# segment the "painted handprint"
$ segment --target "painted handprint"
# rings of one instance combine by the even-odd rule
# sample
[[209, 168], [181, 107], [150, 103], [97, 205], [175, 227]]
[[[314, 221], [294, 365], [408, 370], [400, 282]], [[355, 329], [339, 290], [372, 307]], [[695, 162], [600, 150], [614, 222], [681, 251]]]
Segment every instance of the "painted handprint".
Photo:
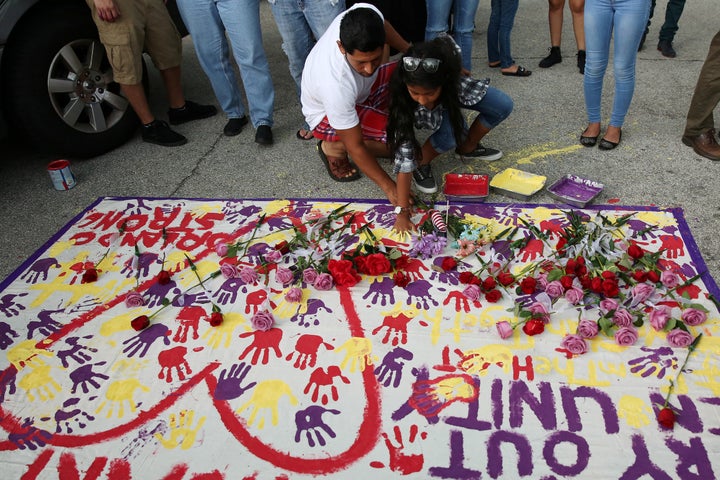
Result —
[[647, 355], [634, 358], [628, 361], [631, 373], [643, 377], [654, 376], [660, 379], [665, 377], [668, 368], [673, 369], [678, 369], [677, 359], [672, 348], [664, 346], [659, 348], [641, 347], [640, 351], [647, 352]]
[[134, 277], [140, 279], [149, 277], [153, 274], [152, 269], [156, 268], [159, 258], [158, 254], [153, 252], [142, 252], [136, 262], [134, 257], [126, 261], [120, 273], [125, 275], [127, 277]]
[[670, 259], [680, 258], [685, 255], [685, 251], [684, 244], [682, 237], [674, 235], [661, 235], [659, 238], [661, 242], [661, 249], [665, 251], [665, 256]]
[[244, 386], [241, 385], [245, 380], [245, 378], [250, 371], [251, 367], [244, 362], [232, 365], [229, 371], [225, 369], [222, 370], [214, 392], [214, 398], [218, 400], [231, 400], [239, 397], [248, 390], [255, 386], [258, 382], [251, 382]]
[[380, 331], [385, 330], [385, 334], [381, 343], [386, 344], [390, 342], [393, 346], [397, 346], [398, 343], [407, 344], [407, 336], [408, 324], [415, 316], [413, 312], [401, 312], [396, 313], [395, 315], [389, 315], [384, 317], [381, 325], [372, 330], [372, 335], [377, 335]]
[[[72, 434], [75, 428], [79, 427], [81, 429], [85, 428], [89, 422], [94, 420], [96, 418], [76, 406], [80, 403], [80, 398], [70, 398], [62, 403], [62, 409], [58, 409], [54, 414], [53, 419], [56, 423], [56, 428], [55, 433], [64, 433]], [[45, 420], [50, 420], [46, 418]]]
[[63, 324], [53, 319], [53, 314], [61, 313], [64, 310], [61, 309], [57, 310], [41, 310], [37, 315], [37, 320], [30, 321], [27, 325], [27, 338], [30, 339], [34, 337], [36, 330], [42, 336], [48, 336], [62, 328]]
[[310, 407], [296, 412], [295, 419], [296, 427], [295, 442], [300, 443], [303, 433], [310, 447], [315, 447], [316, 445], [325, 446], [326, 444], [325, 435], [335, 439], [336, 434], [324, 421], [322, 417], [324, 413], [330, 413], [334, 415], [340, 414], [340, 411], [333, 409], [329, 409], [316, 405], [311, 405]]
[[281, 358], [280, 343], [283, 333], [282, 329], [276, 328], [272, 328], [264, 332], [259, 330], [250, 332], [246, 332], [239, 335], [240, 338], [247, 338], [252, 337], [252, 343], [246, 347], [239, 357], [239, 361], [243, 359], [252, 352], [251, 364], [256, 365], [261, 358], [262, 364], [267, 364], [269, 360], [270, 350], [274, 353], [277, 358]]
[[37, 343], [35, 340], [25, 340], [8, 349], [6, 355], [9, 362], [18, 370], [27, 367], [34, 368], [38, 366], [46, 365], [45, 361], [42, 358], [42, 356], [49, 357], [53, 357], [52, 353], [44, 349], [36, 347]]
[[138, 334], [128, 339], [122, 343], [127, 346], [122, 351], [129, 357], [133, 357], [136, 353], [141, 358], [146, 355], [151, 345], [161, 338], [165, 345], [170, 345], [170, 340], [168, 337], [171, 332], [166, 326], [160, 323], [153, 324]]
[[[81, 365], [88, 361], [92, 358], [90, 354], [85, 352], [97, 353], [98, 349], [79, 344], [81, 338], [73, 336], [65, 339], [64, 343], [70, 347], [57, 351], [57, 358], [61, 361], [63, 368], [68, 368], [70, 359]], [[82, 339], [87, 340], [91, 339], [93, 335], [88, 335], [82, 337]]]
[[477, 309], [481, 307], [481, 303], [477, 300], [473, 301], [469, 300], [469, 298], [461, 292], [456, 290], [451, 290], [443, 301], [443, 305], [446, 306], [454, 301], [454, 311], [459, 312], [464, 311], [465, 313], [469, 313], [473, 307]]
[[527, 241], [525, 246], [520, 250], [519, 255], [519, 259], [523, 262], [533, 261], [537, 259], [542, 257], [544, 246], [544, 244], [542, 240], [536, 238], [532, 238]]
[[178, 415], [171, 412], [169, 426], [170, 430], [169, 434], [169, 438], [165, 438], [164, 434], [159, 433], [155, 433], [155, 438], [167, 449], [174, 449], [179, 446], [182, 450], [186, 450], [192, 447], [194, 443], [198, 432], [204, 424], [207, 417], [200, 417], [196, 425], [193, 427], [194, 419], [194, 412], [190, 410], [181, 410]]
[[94, 389], [99, 389], [101, 385], [97, 379], [104, 381], [109, 379], [109, 376], [98, 372], [93, 371], [93, 367], [106, 365], [106, 361], [102, 361], [95, 364], [86, 364], [81, 366], [70, 372], [69, 377], [72, 382], [71, 394], [75, 394], [79, 387], [85, 395], [90, 392], [90, 386]]
[[225, 280], [214, 294], [217, 304], [222, 305], [227, 305], [234, 304], [237, 299], [238, 293], [242, 287], [243, 294], [248, 290], [242, 279], [238, 277], [230, 278]]
[[393, 291], [395, 286], [393, 279], [389, 277], [382, 277], [371, 282], [365, 294], [362, 298], [365, 300], [369, 300], [373, 305], [377, 305], [378, 303], [382, 306], [391, 305], [395, 305], [395, 299]]
[[[426, 280], [417, 280], [411, 283], [405, 288], [408, 294], [407, 305], [415, 305], [416, 308], [424, 310], [428, 310], [431, 304], [436, 307], [440, 304], [431, 296], [430, 291], [432, 284]], [[444, 289], [439, 289], [440, 291], [444, 291]]]
[[35, 450], [40, 447], [44, 447], [48, 441], [52, 438], [52, 434], [44, 430], [39, 429], [33, 425], [34, 419], [30, 418], [26, 418], [21, 425], [18, 425], [18, 428], [14, 429], [8, 436], [9, 441], [17, 446], [21, 450], [27, 449], [31, 450]]
[[46, 281], [48, 277], [49, 271], [52, 268], [60, 268], [61, 266], [57, 259], [53, 258], [42, 258], [33, 263], [34, 264], [19, 277], [29, 284], [35, 284], [41, 281]]
[[200, 319], [206, 315], [206, 311], [203, 307], [195, 305], [191, 305], [182, 308], [176, 317], [176, 321], [178, 325], [172, 340], [177, 343], [186, 343], [188, 338], [188, 334], [192, 333], [192, 339], [199, 339], [198, 329]]
[[423, 273], [430, 270], [420, 259], [414, 258], [410, 258], [407, 263], [404, 269], [405, 274], [412, 280], [410, 281], [416, 281], [425, 277]]
[[444, 409], [453, 403], [458, 401], [466, 403], [470, 403], [477, 398], [479, 391], [473, 380], [469, 375], [461, 374], [449, 374], [434, 379], [424, 380], [419, 380], [413, 384], [413, 392], [408, 402], [411, 407], [425, 417], [436, 416]]
[[122, 418], [125, 416], [126, 408], [129, 408], [131, 413], [135, 413], [137, 409], [137, 403], [134, 398], [135, 391], [139, 389], [144, 392], [149, 392], [150, 388], [140, 383], [138, 379], [134, 378], [116, 380], [110, 384], [105, 394], [105, 398], [94, 413], [98, 414], [107, 408], [106, 418], [112, 418], [115, 412], [118, 418]]
[[[319, 398], [324, 406], [329, 402], [329, 398], [336, 402], [339, 399], [337, 387], [334, 383], [336, 378], [347, 384], [351, 383], [349, 379], [343, 375], [339, 367], [333, 365], [328, 367], [327, 371], [320, 367], [313, 371], [310, 376], [309, 380], [303, 392], [305, 395], [310, 394], [313, 402], [317, 402]], [[330, 396], [328, 398], [328, 389]]]
[[19, 315], [21, 311], [25, 310], [26, 307], [21, 303], [17, 302], [17, 298], [23, 297], [28, 295], [27, 292], [16, 294], [7, 294], [0, 297], [0, 311], [8, 318]]
[[[406, 453], [406, 446], [403, 440], [401, 431], [399, 426], [395, 425], [393, 429], [394, 437], [394, 443], [389, 437], [387, 433], [383, 432], [382, 435], [389, 454], [389, 466], [391, 471], [399, 473], [401, 475], [409, 475], [421, 471], [424, 463], [424, 456], [420, 453]], [[418, 438], [418, 434], [419, 430], [417, 425], [411, 425], [408, 440], [408, 444], [413, 444]], [[427, 438], [427, 432], [422, 432], [419, 437], [423, 440]]]
[[392, 385], [395, 389], [399, 386], [402, 379], [402, 374], [404, 361], [409, 361], [413, 359], [413, 353], [401, 347], [396, 347], [385, 355], [380, 365], [373, 371], [378, 378], [378, 381], [386, 387]]
[[297, 405], [297, 400], [288, 384], [281, 380], [267, 380], [258, 384], [253, 391], [251, 398], [236, 411], [237, 415], [247, 410], [251, 412], [246, 424], [253, 426], [259, 413], [261, 415], [258, 422], [258, 428], [263, 429], [265, 425], [265, 416], [269, 410], [272, 425], [277, 425], [279, 418], [279, 404], [281, 399], [286, 396], [291, 405]]
[[8, 324], [4, 322], [0, 322], [0, 350], [4, 350], [8, 348], [14, 341], [14, 339], [19, 337], [19, 334]]
[[175, 372], [180, 381], [185, 380], [186, 376], [192, 374], [192, 371], [188, 362], [185, 356], [187, 353], [187, 348], [184, 346], [177, 346], [167, 350], [161, 351], [158, 355], [158, 362], [160, 369], [158, 376], [159, 379], [164, 379], [167, 383], [171, 383], [173, 380], [173, 372]]
[[144, 295], [146, 302], [146, 306], [149, 308], [160, 306], [165, 298], [169, 300], [173, 298], [179, 291], [174, 280], [171, 280], [168, 284], [163, 285], [158, 282], [153, 283], [147, 290]]
[[314, 367], [316, 363], [318, 351], [320, 346], [324, 346], [327, 350], [333, 350], [334, 346], [324, 341], [323, 338], [317, 335], [303, 334], [298, 339], [295, 346], [295, 350], [286, 356], [286, 360], [291, 361], [295, 357], [293, 365], [296, 368], [303, 370], [307, 367]]
[[18, 382], [17, 386], [26, 391], [27, 398], [31, 402], [35, 401], [37, 396], [40, 401], [45, 401], [54, 398], [57, 392], [61, 391], [60, 384], [50, 375], [51, 365], [41, 365], [33, 368], [21, 379]]
[[332, 313], [332, 311], [321, 299], [310, 298], [307, 302], [307, 309], [301, 310], [290, 318], [291, 322], [297, 322], [299, 326], [307, 327], [320, 325], [320, 319], [323, 314]]
[[372, 345], [371, 340], [363, 337], [352, 337], [335, 351], [339, 353], [345, 351], [345, 356], [340, 364], [340, 368], [344, 369], [348, 367], [350, 372], [354, 372], [357, 370], [364, 371], [366, 367], [372, 365], [374, 361], [372, 354]]
[[[460, 272], [457, 268], [447, 271], [442, 268], [442, 264], [445, 259], [443, 256], [439, 256], [433, 259], [433, 269], [431, 274], [429, 280], [438, 282], [444, 284], [453, 285], [457, 285], [460, 283], [459, 278]], [[467, 265], [464, 262], [460, 262], [458, 266]]]

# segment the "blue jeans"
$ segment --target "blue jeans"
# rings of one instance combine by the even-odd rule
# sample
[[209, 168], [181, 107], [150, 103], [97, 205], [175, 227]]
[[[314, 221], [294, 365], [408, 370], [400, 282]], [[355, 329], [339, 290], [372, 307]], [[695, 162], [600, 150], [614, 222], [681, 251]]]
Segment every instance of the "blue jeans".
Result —
[[515, 17], [519, 4], [519, 0], [491, 0], [491, 11], [487, 33], [488, 63], [495, 63], [500, 61], [500, 68], [507, 68], [511, 66], [515, 63], [511, 53], [511, 41], [510, 39]]
[[601, 101], [603, 81], [608, 62], [611, 37], [614, 38], [613, 67], [615, 88], [612, 112], [609, 125], [616, 127], [622, 127], [633, 96], [635, 84], [635, 67], [638, 47], [648, 20], [650, 0], [586, 0], [584, 17], [586, 46], [586, 64], [584, 76], [584, 91], [588, 123], [601, 122]]
[[462, 54], [462, 66], [470, 72], [472, 68], [472, 36], [475, 26], [474, 21], [480, 0], [426, 0], [427, 17], [425, 35], [425, 40], [432, 40], [442, 33], [449, 32], [448, 20], [452, 9], [453, 19], [452, 33], [454, 39], [460, 47]]
[[[512, 100], [507, 94], [500, 90], [493, 87], [488, 87], [487, 92], [480, 102], [472, 106], [462, 108], [478, 112], [476, 119], [481, 125], [490, 130], [494, 128], [507, 118], [512, 111], [514, 105]], [[443, 112], [443, 117], [439, 129], [432, 134], [429, 139], [433, 149], [439, 153], [443, 153], [455, 148], [456, 143], [451, 124], [448, 115]]]
[[225, 33], [230, 40], [234, 56], [239, 68], [248, 101], [251, 122], [256, 129], [259, 125], [273, 126], [274, 89], [266, 56], [263, 48], [259, 9], [259, 0], [178, 0], [177, 4], [182, 17], [192, 37], [199, 61], [210, 81], [220, 106], [229, 118], [239, 118], [246, 114], [237, 78], [229, 57], [230, 51]]

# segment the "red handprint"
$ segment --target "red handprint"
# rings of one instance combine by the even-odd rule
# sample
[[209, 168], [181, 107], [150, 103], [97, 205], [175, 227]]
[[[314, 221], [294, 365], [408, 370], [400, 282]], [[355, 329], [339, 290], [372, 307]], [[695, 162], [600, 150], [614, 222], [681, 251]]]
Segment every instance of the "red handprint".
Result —
[[407, 343], [407, 324], [415, 317], [410, 317], [402, 313], [400, 313], [395, 316], [385, 316], [381, 325], [375, 328], [372, 332], [373, 336], [383, 329], [388, 329], [382, 340], [382, 344], [387, 344], [392, 336], [392, 346], [398, 346], [398, 338], [400, 339], [400, 343], [405, 344]]
[[184, 343], [187, 341], [188, 332], [192, 329], [192, 339], [199, 339], [198, 328], [200, 318], [206, 315], [205, 309], [199, 306], [189, 306], [181, 309], [176, 319], [179, 326], [178, 327], [173, 338], [173, 342]]
[[[246, 297], [246, 302], [245, 313], [248, 314], [255, 313], [260, 310], [263, 305], [267, 300], [268, 296], [268, 292], [264, 289], [248, 293]], [[275, 309], [275, 304], [272, 302], [270, 302], [270, 306]]]
[[305, 334], [299, 337], [296, 343], [294, 352], [292, 352], [286, 356], [286, 360], [290, 361], [297, 352], [297, 356], [293, 365], [296, 368], [303, 370], [307, 367], [314, 367], [317, 359], [317, 353], [320, 346], [323, 345], [329, 350], [333, 350], [334, 346], [328, 343], [324, 342], [323, 338], [317, 335]]
[[[395, 441], [398, 445], [394, 445], [386, 433], [382, 433], [390, 458], [390, 469], [394, 472], [398, 472], [403, 475], [407, 475], [421, 471], [424, 463], [424, 456], [421, 454], [407, 454], [403, 453], [405, 446], [402, 439], [402, 434], [398, 425], [394, 426], [394, 433]], [[412, 425], [410, 429], [409, 443], [413, 443], [417, 439], [418, 429], [417, 425]], [[423, 440], [427, 437], [427, 433], [423, 432], [420, 436]]]
[[262, 354], [262, 364], [267, 364], [269, 360], [269, 354], [270, 350], [274, 351], [276, 357], [280, 358], [281, 354], [279, 346], [283, 333], [281, 329], [277, 328], [272, 328], [264, 332], [259, 330], [240, 334], [239, 337], [244, 338], [253, 337], [252, 343], [245, 349], [239, 357], [241, 361], [252, 351], [254, 351], [251, 361], [252, 365], [256, 365]]
[[[330, 387], [330, 393], [333, 401], [337, 401], [339, 397], [338, 396], [337, 387], [333, 384], [335, 378], [341, 379], [345, 384], [349, 384], [350, 380], [342, 374], [340, 368], [337, 366], [329, 366], [327, 372], [321, 367], [313, 371], [310, 377], [309, 381], [304, 390], [307, 395], [314, 386], [311, 397], [313, 402], [316, 402], [320, 396], [321, 387]], [[328, 397], [327, 393], [323, 393], [321, 397], [321, 401], [324, 406], [328, 403]]]
[[187, 352], [187, 348], [183, 346], [178, 346], [167, 350], [161, 351], [158, 355], [158, 362], [161, 368], [157, 378], [162, 379], [169, 383], [173, 381], [172, 374], [173, 370], [175, 370], [180, 381], [185, 379], [185, 372], [189, 374], [193, 373], [185, 357]]
[[556, 237], [560, 237], [564, 232], [564, 226], [556, 219], [550, 219], [548, 220], [542, 220], [539, 225], [542, 232], [547, 232], [551, 238]]
[[659, 237], [662, 243], [661, 247], [666, 253], [667, 258], [671, 259], [675, 259], [684, 255], [684, 244], [682, 238], [678, 236], [670, 235], [662, 235]]
[[[471, 309], [470, 302], [468, 298], [462, 292], [458, 291], [451, 291], [447, 296], [443, 302], [443, 305], [447, 305], [452, 301], [450, 300], [455, 300], [455, 311], [458, 312], [463, 311], [469, 313]], [[479, 308], [483, 305], [477, 300], [472, 302], [472, 303], [475, 308]]]
[[528, 241], [525, 247], [521, 249], [520, 254], [520, 258], [522, 262], [530, 261], [534, 260], [542, 255], [544, 245], [542, 241], [538, 239], [533, 238]]
[[422, 275], [421, 270], [429, 271], [429, 268], [425, 266], [423, 262], [418, 259], [413, 258], [408, 260], [407, 264], [404, 269], [404, 272], [414, 281], [425, 277]]

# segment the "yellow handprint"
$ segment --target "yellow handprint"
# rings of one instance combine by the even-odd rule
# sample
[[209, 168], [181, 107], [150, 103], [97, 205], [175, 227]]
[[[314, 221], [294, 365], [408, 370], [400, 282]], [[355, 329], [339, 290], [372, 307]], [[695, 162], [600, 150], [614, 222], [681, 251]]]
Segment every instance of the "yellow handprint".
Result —
[[462, 352], [462, 357], [459, 363], [459, 368], [468, 373], [482, 376], [487, 375], [490, 366], [495, 365], [503, 369], [504, 373], [509, 373], [512, 364], [513, 352], [509, 347], [501, 345], [487, 345], [487, 346]]
[[343, 369], [349, 364], [349, 372], [355, 372], [359, 367], [360, 371], [364, 371], [366, 367], [372, 365], [377, 358], [372, 356], [372, 344], [370, 339], [361, 337], [352, 337], [346, 341], [343, 345], [336, 349], [336, 353], [346, 349], [345, 357], [340, 364], [340, 368]]
[[[250, 416], [247, 422], [251, 427], [254, 424], [257, 414], [264, 410], [270, 409], [272, 425], [277, 425], [279, 420], [278, 411], [278, 406], [280, 399], [284, 396], [288, 396], [291, 405], [297, 405], [297, 399], [292, 393], [290, 386], [282, 380], [267, 380], [256, 385], [254, 390], [250, 399], [235, 412], [240, 415], [244, 410], [251, 408]], [[258, 424], [258, 428], [263, 430], [265, 423], [265, 417], [260, 417]]]
[[634, 428], [639, 428], [650, 424], [650, 420], [654, 415], [651, 407], [646, 404], [641, 398], [628, 395], [624, 395], [618, 402], [618, 418], [624, 418], [628, 425]]
[[[174, 414], [170, 414], [170, 430], [171, 428], [170, 438], [166, 440], [163, 435], [155, 432], [155, 436], [166, 449], [173, 449], [179, 446], [184, 450], [191, 448], [194, 443], [198, 432], [205, 422], [207, 417], [201, 417], [197, 425], [193, 430], [192, 426], [194, 418], [194, 411], [182, 410], [178, 415]], [[182, 437], [182, 442], [177, 441]]]
[[50, 375], [51, 366], [44, 364], [39, 366], [35, 367], [18, 382], [18, 386], [26, 391], [28, 398], [31, 402], [35, 401], [35, 397], [31, 392], [32, 389], [37, 389], [37, 395], [42, 402], [56, 397], [50, 386], [54, 387], [55, 391], [59, 392], [62, 388]]
[[111, 418], [116, 406], [118, 410], [117, 418], [123, 418], [125, 411], [125, 402], [127, 402], [132, 413], [136, 412], [136, 403], [133, 397], [134, 391], [139, 388], [147, 393], [151, 389], [141, 384], [135, 377], [130, 379], [118, 380], [110, 384], [105, 395], [107, 400], [103, 401], [94, 413], [100, 413], [108, 403], [107, 418]]
[[247, 325], [247, 322], [245, 318], [242, 314], [234, 312], [228, 312], [223, 314], [223, 323], [215, 328], [211, 328], [205, 331], [202, 336], [203, 339], [207, 339], [207, 345], [212, 349], [216, 349], [222, 346], [226, 348], [230, 346], [234, 331], [238, 325], [244, 324]]
[[310, 296], [310, 292], [306, 289], [302, 289], [302, 299], [298, 302], [290, 302], [285, 299], [285, 297], [288, 292], [289, 288], [285, 288], [273, 296], [275, 305], [273, 312], [277, 318], [290, 318], [297, 314], [298, 312], [307, 311], [307, 302]]
[[20, 342], [8, 350], [6, 355], [9, 362], [14, 365], [18, 371], [25, 367], [37, 368], [46, 364], [44, 360], [39, 355], [50, 357], [54, 354], [43, 349], [36, 348], [37, 341], [32, 339]]

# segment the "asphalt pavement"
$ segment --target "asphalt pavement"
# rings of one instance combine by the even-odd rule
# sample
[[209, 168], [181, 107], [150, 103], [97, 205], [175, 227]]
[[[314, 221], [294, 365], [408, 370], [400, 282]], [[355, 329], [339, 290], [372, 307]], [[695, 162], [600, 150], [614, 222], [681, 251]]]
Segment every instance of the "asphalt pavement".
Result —
[[[492, 84], [508, 93], [516, 103], [512, 115], [485, 138], [485, 145], [504, 150], [504, 158], [494, 163], [474, 162], [464, 164], [453, 154], [442, 155], [433, 165], [436, 177], [445, 172], [496, 174], [509, 166], [547, 177], [548, 184], [571, 173], [606, 185], [594, 204], [645, 205], [681, 207], [712, 276], [720, 281], [720, 163], [701, 158], [680, 142], [690, 99], [710, 42], [720, 26], [720, 13], [714, 0], [687, 1], [674, 44], [678, 58], [665, 58], [655, 49], [666, 2], [659, 1], [645, 48], [639, 52], [636, 89], [619, 148], [608, 152], [580, 146], [577, 140], [586, 123], [581, 76], [575, 65], [575, 44], [567, 6], [562, 41], [563, 62], [547, 70], [536, 67], [548, 49], [547, 0], [522, 0], [511, 39], [515, 61], [534, 72], [529, 78], [507, 77], [486, 66], [486, 32], [491, 2], [482, 1], [477, 13], [473, 58], [473, 75], [491, 78]], [[139, 133], [125, 145], [104, 155], [88, 160], [69, 159], [78, 184], [69, 191], [55, 191], [45, 167], [60, 156], [33, 152], [31, 144], [0, 143], [0, 279], [6, 277], [63, 226], [99, 196], [220, 198], [385, 198], [379, 188], [366, 178], [348, 184], [331, 181], [315, 150], [315, 142], [297, 140], [294, 134], [303, 122], [279, 36], [266, 1], [261, 4], [264, 37], [276, 91], [274, 145], [266, 148], [254, 143], [254, 130], [248, 127], [237, 137], [226, 137], [221, 133], [226, 120], [222, 115], [176, 127], [189, 139], [187, 146], [168, 148], [142, 143]], [[184, 42], [183, 78], [187, 98], [204, 103], [217, 103], [197, 60], [189, 37]], [[158, 73], [151, 68], [151, 100], [157, 116], [164, 119], [167, 106]], [[606, 77], [602, 111], [605, 125], [610, 113], [613, 83], [611, 66]], [[529, 199], [533, 203], [555, 203], [544, 190]], [[518, 202], [502, 195], [491, 194], [486, 201], [497, 203]], [[382, 165], [390, 172], [391, 161], [383, 160]]]

